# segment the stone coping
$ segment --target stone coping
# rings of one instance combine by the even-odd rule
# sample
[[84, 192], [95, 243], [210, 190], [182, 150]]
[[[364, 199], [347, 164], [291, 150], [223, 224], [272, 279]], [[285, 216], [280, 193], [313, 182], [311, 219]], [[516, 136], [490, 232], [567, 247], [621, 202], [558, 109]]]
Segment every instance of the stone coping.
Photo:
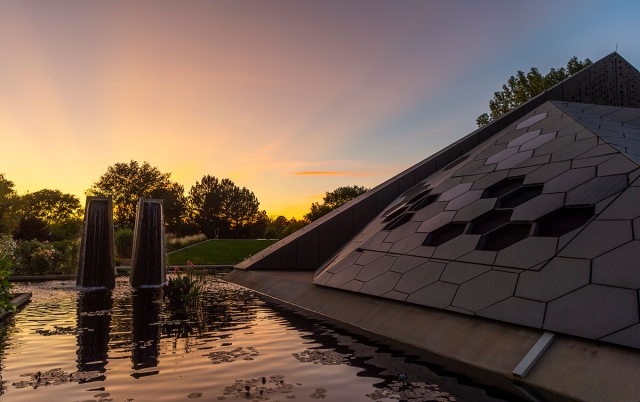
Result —
[[[18, 311], [20, 309], [25, 305], [31, 300], [32, 294], [31, 292], [26, 292], [28, 293], [23, 293], [15, 294], [13, 299], [11, 299], [11, 302], [15, 304]], [[15, 313], [6, 312], [2, 314], [0, 314], [0, 322], [3, 321], [13, 315]]]

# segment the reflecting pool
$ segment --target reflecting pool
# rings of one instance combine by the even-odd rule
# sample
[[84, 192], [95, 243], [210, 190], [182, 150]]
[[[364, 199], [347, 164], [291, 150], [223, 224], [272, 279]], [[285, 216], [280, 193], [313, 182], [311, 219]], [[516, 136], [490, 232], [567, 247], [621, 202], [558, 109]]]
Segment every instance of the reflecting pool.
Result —
[[211, 274], [199, 307], [188, 313], [172, 311], [162, 297], [162, 290], [131, 289], [126, 278], [117, 278], [116, 289], [85, 291], [77, 289], [73, 280], [16, 285], [16, 292], [33, 292], [32, 301], [19, 313], [0, 326], [1, 400], [8, 401], [177, 401], [190, 399], [240, 401], [302, 401], [322, 399], [336, 401], [484, 401], [519, 400], [516, 396], [490, 388], [479, 388], [466, 378], [439, 372], [438, 367], [415, 355], [402, 354], [390, 343], [384, 343], [325, 321], [304, 316], [281, 305], [263, 300], [248, 290], [221, 280], [222, 274]]

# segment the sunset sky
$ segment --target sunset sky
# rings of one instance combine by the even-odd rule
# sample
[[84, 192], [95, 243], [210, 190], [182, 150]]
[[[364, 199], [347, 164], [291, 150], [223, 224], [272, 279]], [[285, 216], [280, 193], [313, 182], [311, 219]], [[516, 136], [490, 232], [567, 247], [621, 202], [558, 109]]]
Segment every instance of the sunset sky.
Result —
[[114, 162], [148, 161], [187, 189], [206, 174], [229, 179], [253, 191], [268, 214], [302, 217], [312, 202], [321, 200], [325, 192], [344, 185], [374, 186], [474, 130], [476, 116], [488, 110], [488, 102], [509, 76], [536, 65], [544, 75], [553, 67], [562, 67], [573, 56], [598, 60], [617, 49], [632, 64], [640, 68], [640, 1], [222, 1], [0, 1], [0, 172], [15, 183], [19, 194], [50, 188], [77, 195], [84, 203], [84, 193]]

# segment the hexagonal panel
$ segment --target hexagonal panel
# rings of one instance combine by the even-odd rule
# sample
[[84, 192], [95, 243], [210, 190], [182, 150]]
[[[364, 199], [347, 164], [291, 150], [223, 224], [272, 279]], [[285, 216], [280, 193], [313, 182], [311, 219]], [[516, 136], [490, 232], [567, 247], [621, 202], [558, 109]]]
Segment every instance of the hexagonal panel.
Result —
[[514, 221], [533, 221], [563, 206], [564, 204], [564, 194], [555, 193], [553, 194], [543, 194], [536, 197], [531, 200], [520, 205], [515, 208], [511, 219]]
[[441, 194], [438, 201], [450, 201], [455, 198], [461, 195], [470, 189], [473, 183], [461, 183]]
[[524, 181], [524, 177], [509, 177], [511, 178], [506, 178], [490, 186], [486, 191], [484, 198], [497, 198], [501, 197], [522, 186]]
[[540, 218], [538, 227], [537, 236], [548, 237], [559, 237], [581, 227], [589, 221], [595, 214], [595, 210], [593, 206], [586, 206], [584, 207], [566, 207], [558, 209]]
[[405, 273], [400, 280], [395, 286], [395, 290], [406, 293], [412, 293], [437, 281], [445, 268], [445, 264], [434, 262], [428, 262], [428, 263], [421, 265], [414, 269]]
[[549, 262], [546, 266], [539, 271], [527, 271], [520, 274], [516, 290], [515, 295], [528, 299], [544, 302], [548, 302], [589, 284], [590, 278], [590, 261], [585, 259], [573, 259], [556, 257]]
[[530, 126], [540, 121], [546, 117], [547, 117], [547, 113], [543, 113], [541, 114], [535, 115], [518, 124], [515, 129], [525, 128]]
[[466, 223], [449, 223], [430, 233], [430, 234], [422, 245], [436, 247], [441, 245], [463, 234], [467, 225]]
[[543, 189], [543, 185], [533, 185], [529, 186], [522, 186], [500, 198], [499, 202], [500, 208], [514, 208], [536, 197], [542, 193]]
[[472, 221], [472, 224], [470, 234], [484, 234], [489, 232], [509, 222], [513, 211], [511, 210], [493, 210], [484, 214]]
[[535, 130], [533, 131], [527, 132], [512, 140], [508, 143], [507, 148], [511, 148], [512, 147], [521, 145], [533, 139], [541, 134], [541, 130]]
[[531, 230], [532, 224], [526, 223], [508, 223], [484, 235], [483, 238], [479, 245], [479, 249], [490, 251], [500, 251], [528, 237]]
[[462, 308], [476, 312], [500, 301], [512, 296], [517, 282], [518, 274], [492, 270], [460, 285], [458, 290], [452, 303], [453, 306]]
[[638, 322], [637, 292], [632, 290], [591, 284], [548, 303], [544, 325], [544, 329], [595, 339], [602, 337], [629, 326]]
[[455, 211], [443, 211], [422, 222], [422, 223], [417, 232], [432, 232], [435, 230], [452, 221], [456, 213]]

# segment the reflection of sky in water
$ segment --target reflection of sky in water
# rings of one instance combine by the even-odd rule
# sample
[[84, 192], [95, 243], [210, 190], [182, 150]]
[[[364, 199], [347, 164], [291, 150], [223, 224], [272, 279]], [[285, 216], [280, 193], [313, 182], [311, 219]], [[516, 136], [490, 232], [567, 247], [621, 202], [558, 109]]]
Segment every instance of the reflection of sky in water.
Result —
[[85, 292], [76, 291], [73, 281], [16, 286], [16, 291], [33, 291], [32, 303], [0, 328], [0, 341], [5, 345], [1, 361], [4, 399], [14, 401], [52, 400], [98, 400], [102, 397], [116, 401], [173, 401], [191, 398], [237, 400], [256, 399], [284, 401], [295, 395], [296, 400], [372, 400], [390, 400], [398, 372], [407, 373], [410, 382], [424, 382], [406, 390], [409, 400], [434, 400], [435, 396], [447, 401], [497, 400], [486, 396], [483, 390], [460, 384], [452, 378], [438, 376], [426, 367], [363, 338], [299, 315], [285, 308], [263, 302], [247, 290], [211, 277], [200, 309], [189, 314], [172, 312], [166, 308], [161, 292], [151, 290], [133, 291], [124, 278], [118, 279], [116, 290]]

